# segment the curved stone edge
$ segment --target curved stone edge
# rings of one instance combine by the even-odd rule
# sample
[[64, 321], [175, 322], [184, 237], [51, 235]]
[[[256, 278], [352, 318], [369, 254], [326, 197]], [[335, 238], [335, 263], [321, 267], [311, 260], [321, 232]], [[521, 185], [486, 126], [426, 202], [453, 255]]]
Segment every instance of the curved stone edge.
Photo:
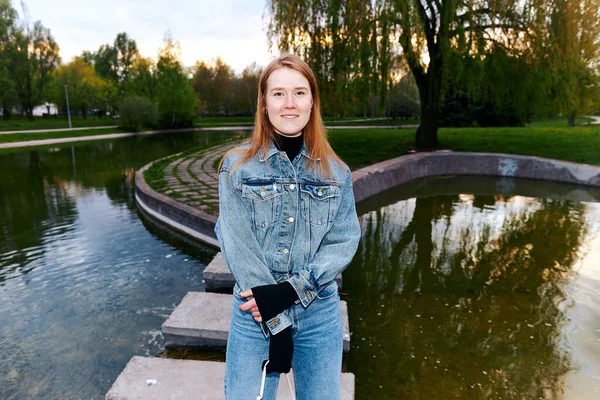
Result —
[[429, 177], [451, 175], [482, 175], [534, 179], [581, 185], [600, 188], [600, 167], [538, 157], [495, 153], [480, 153], [444, 151], [429, 153], [417, 153], [403, 156], [381, 162], [358, 170], [353, 172], [353, 185], [356, 203], [359, 203], [384, 191], [413, 180]]
[[[480, 175], [534, 179], [581, 185], [600, 188], [600, 167], [539, 157], [496, 153], [479, 153], [442, 151], [429, 153], [415, 153], [380, 162], [353, 172], [353, 186], [356, 204], [394, 187], [421, 178], [452, 175]], [[143, 177], [143, 172], [150, 167], [152, 162], [136, 172], [135, 187], [137, 203], [148, 216], [180, 233], [217, 249], [219, 245], [214, 232], [217, 217], [179, 202], [155, 191], [148, 186]]]
[[135, 173], [135, 192], [136, 202], [146, 215], [163, 225], [193, 239], [215, 248], [219, 250], [219, 244], [214, 231], [217, 217], [179, 202], [155, 191], [146, 183], [143, 174], [153, 163], [149, 163]]

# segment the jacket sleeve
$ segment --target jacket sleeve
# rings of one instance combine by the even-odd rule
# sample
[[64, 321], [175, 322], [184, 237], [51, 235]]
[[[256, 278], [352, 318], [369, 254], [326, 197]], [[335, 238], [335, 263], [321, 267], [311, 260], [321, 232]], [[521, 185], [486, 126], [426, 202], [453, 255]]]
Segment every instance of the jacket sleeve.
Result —
[[357, 249], [361, 234], [359, 222], [357, 216], [352, 185], [352, 175], [348, 170], [341, 196], [340, 206], [330, 229], [325, 235], [318, 249], [313, 258], [299, 273], [295, 274], [288, 280], [295, 289], [302, 304], [305, 308], [315, 299], [319, 292], [334, 280], [350, 263]]
[[[252, 287], [277, 283], [270, 273], [262, 250], [252, 229], [252, 212], [251, 205], [243, 199], [241, 192], [241, 184], [237, 189], [233, 178], [229, 173], [223, 169], [219, 176], [219, 217], [215, 229], [225, 261], [242, 292], [252, 288]], [[276, 334], [291, 325], [291, 319], [283, 312], [265, 323], [272, 334]]]

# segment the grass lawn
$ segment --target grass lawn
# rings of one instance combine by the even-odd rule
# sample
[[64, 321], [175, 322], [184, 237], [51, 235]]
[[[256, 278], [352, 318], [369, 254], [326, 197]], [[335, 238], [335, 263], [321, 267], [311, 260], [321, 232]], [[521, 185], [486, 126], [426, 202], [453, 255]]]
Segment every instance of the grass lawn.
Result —
[[[438, 133], [442, 148], [458, 151], [487, 152], [530, 155], [595, 165], [600, 165], [600, 125], [585, 125], [572, 128], [566, 127], [566, 118], [547, 121], [541, 121], [524, 128], [441, 128]], [[328, 135], [333, 147], [352, 169], [358, 168], [403, 155], [414, 148], [415, 129], [376, 129], [367, 129], [329, 130]], [[98, 130], [66, 131], [38, 133], [24, 133], [0, 135], [0, 143], [53, 138], [91, 136], [123, 132], [116, 127]]]
[[[530, 124], [527, 124], [527, 127], [538, 128], [568, 128], [568, 119], [565, 117], [558, 117], [556, 118], [547, 119], [534, 121]], [[585, 117], [576, 117], [576, 125], [587, 125], [588, 123], [593, 121], [593, 119]]]
[[[29, 121], [26, 117], [16, 116], [12, 116], [7, 122], [0, 118], [0, 131], [24, 130], [45, 129], [68, 129], [68, 121], [67, 117], [51, 118], [46, 119], [38, 116], [34, 121]], [[100, 119], [96, 118], [90, 118], [86, 119], [80, 118], [72, 118], [72, 128], [82, 127], [105, 126], [116, 126], [118, 122], [117, 120], [111, 120], [107, 118]]]
[[389, 126], [408, 125], [419, 124], [419, 120], [414, 119], [404, 120], [381, 119], [373, 120], [367, 119], [358, 121], [358, 119], [354, 121], [352, 120], [344, 121], [346, 120], [325, 121], [325, 126]]
[[[531, 155], [600, 166], [600, 125], [593, 125], [589, 127], [558, 128], [440, 128], [439, 139], [443, 148], [457, 151], [486, 152]], [[411, 129], [370, 129], [368, 130], [330, 130], [328, 133], [331, 144], [338, 154], [353, 170], [378, 162], [403, 155], [414, 148], [414, 139], [415, 131]]]

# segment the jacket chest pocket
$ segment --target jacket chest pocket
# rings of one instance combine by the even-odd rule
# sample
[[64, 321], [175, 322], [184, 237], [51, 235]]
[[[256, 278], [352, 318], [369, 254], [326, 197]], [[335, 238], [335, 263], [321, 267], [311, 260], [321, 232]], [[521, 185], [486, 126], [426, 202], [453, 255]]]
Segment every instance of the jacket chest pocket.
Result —
[[281, 204], [281, 185], [273, 183], [265, 183], [261, 184], [242, 184], [242, 196], [252, 202], [252, 217], [255, 227], [260, 228], [267, 228], [274, 224], [277, 218]]
[[301, 190], [301, 199], [304, 219], [315, 225], [326, 225], [332, 222], [339, 206], [340, 196], [340, 187], [331, 185], [302, 184], [300, 188]]

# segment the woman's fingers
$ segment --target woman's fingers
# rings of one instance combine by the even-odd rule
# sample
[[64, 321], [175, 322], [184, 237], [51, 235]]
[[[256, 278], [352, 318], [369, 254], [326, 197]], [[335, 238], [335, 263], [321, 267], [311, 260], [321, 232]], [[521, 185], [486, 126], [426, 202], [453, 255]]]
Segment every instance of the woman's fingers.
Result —
[[257, 310], [257, 307], [255, 299], [251, 299], [245, 303], [240, 305], [240, 310], [245, 311], [251, 311], [252, 308], [256, 308]]
[[[254, 298], [243, 304], [239, 306], [241, 311], [252, 313], [253, 318], [258, 322], [262, 322], [262, 317], [257, 306], [256, 302]], [[240, 293], [240, 296], [245, 298], [253, 296], [252, 290], [250, 289]]]

